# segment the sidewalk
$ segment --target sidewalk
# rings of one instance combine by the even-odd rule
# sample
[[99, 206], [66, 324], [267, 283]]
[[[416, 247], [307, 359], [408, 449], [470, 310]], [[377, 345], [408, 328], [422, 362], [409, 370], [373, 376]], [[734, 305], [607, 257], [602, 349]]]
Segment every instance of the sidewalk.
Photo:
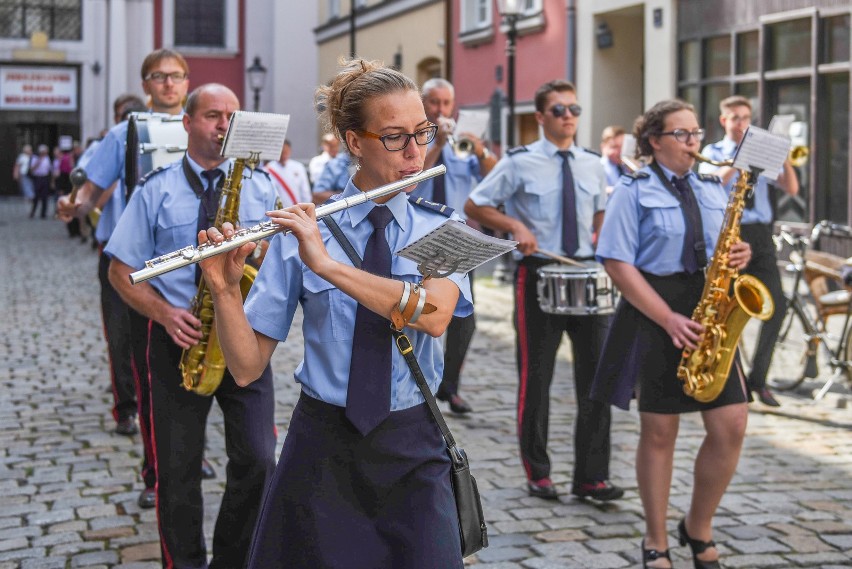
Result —
[[[5, 325], [0, 350], [3, 372], [0, 422], [0, 569], [96, 568], [145, 569], [159, 567], [159, 545], [154, 511], [138, 509], [140, 440], [113, 434], [106, 357], [99, 312], [96, 254], [89, 247], [67, 237], [61, 222], [28, 219], [26, 205], [18, 199], [0, 199], [0, 261], [7, 270], [0, 286], [0, 316]], [[644, 526], [633, 467], [639, 427], [637, 411], [613, 412], [612, 480], [628, 490], [623, 500], [599, 507], [569, 498], [574, 412], [569, 343], [561, 349], [552, 391], [550, 442], [554, 481], [564, 494], [558, 503], [527, 497], [515, 439], [515, 370], [510, 289], [483, 277], [476, 282], [477, 331], [463, 375], [463, 393], [476, 412], [465, 417], [447, 416], [451, 429], [468, 454], [483, 497], [492, 545], [467, 562], [482, 569], [615, 568], [641, 566], [639, 544]], [[852, 566], [852, 411], [841, 407], [850, 395], [841, 388], [818, 403], [800, 394], [778, 394], [783, 406], [776, 410], [754, 404], [750, 413], [748, 435], [738, 471], [715, 520], [715, 535], [727, 568], [805, 567], [826, 569]], [[676, 546], [675, 527], [689, 501], [690, 468], [703, 434], [699, 416], [684, 416], [678, 441], [669, 525], [675, 568], [692, 567], [687, 548]], [[298, 316], [290, 338], [273, 354], [279, 449], [299, 390], [291, 375], [301, 356], [300, 320]], [[209, 421], [207, 455], [220, 477], [204, 483], [208, 546], [224, 483], [225, 461], [222, 417], [215, 405]]]

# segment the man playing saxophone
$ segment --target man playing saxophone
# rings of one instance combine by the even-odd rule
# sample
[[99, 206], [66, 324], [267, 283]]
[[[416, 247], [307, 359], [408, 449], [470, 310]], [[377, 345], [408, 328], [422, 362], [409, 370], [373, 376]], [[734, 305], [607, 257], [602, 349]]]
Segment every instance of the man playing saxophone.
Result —
[[[643, 567], [671, 568], [666, 522], [673, 474], [674, 453], [681, 413], [701, 412], [706, 433], [693, 467], [692, 499], [678, 527], [679, 542], [691, 547], [695, 569], [717, 569], [719, 553], [712, 540], [712, 519], [737, 466], [746, 426], [747, 410], [745, 384], [735, 365], [719, 397], [710, 402], [700, 402], [686, 395], [676, 373], [685, 346], [694, 349], [705, 327], [690, 318], [702, 295], [705, 279], [703, 268], [711, 262], [716, 241], [727, 237], [721, 234], [728, 200], [717, 176], [695, 174], [692, 170], [703, 133], [692, 106], [677, 99], [658, 103], [637, 119], [634, 129], [638, 155], [652, 157], [652, 163], [633, 174], [622, 176], [609, 202], [596, 253], [622, 295], [602, 353], [592, 389], [592, 398], [626, 408], [635, 392], [638, 402], [641, 429], [636, 462], [637, 481], [645, 518], [645, 531], [642, 542]], [[736, 269], [746, 266], [750, 258], [750, 245], [740, 241], [731, 245], [724, 261]]]
[[[742, 220], [741, 233], [743, 240], [749, 243], [752, 249], [752, 259], [742, 273], [754, 275], [768, 287], [776, 308], [771, 319], [762, 324], [752, 367], [747, 380], [747, 385], [763, 404], [775, 407], [780, 405], [766, 385], [767, 374], [776, 342], [785, 316], [785, 303], [773, 240], [773, 211], [767, 178], [760, 176], [754, 186], [754, 200], [747, 201]], [[714, 161], [724, 161], [732, 158], [750, 125], [752, 114], [751, 104], [746, 97], [735, 95], [722, 100], [720, 104], [720, 122], [725, 130], [725, 136], [722, 140], [704, 147], [701, 154]], [[725, 188], [730, 192], [739, 177], [739, 172], [731, 166], [718, 167], [708, 163], [703, 163], [698, 166], [701, 173], [713, 173], [720, 177]], [[772, 184], [792, 196], [798, 195], [799, 183], [789, 159], [785, 163], [781, 175]]]
[[[198, 231], [211, 227], [231, 161], [220, 157], [222, 138], [228, 127], [230, 115], [239, 108], [238, 99], [229, 88], [214, 83], [199, 87], [189, 95], [183, 122], [189, 136], [185, 158], [144, 177], [128, 204], [105, 251], [113, 258], [109, 271], [110, 281], [129, 305], [150, 319], [148, 359], [151, 387], [153, 440], [157, 469], [157, 505], [163, 564], [169, 567], [208, 567], [203, 534], [203, 508], [201, 488], [201, 468], [205, 426], [212, 399], [184, 389], [179, 364], [182, 352], [203, 339], [199, 319], [189, 310], [201, 273], [194, 265], [161, 276], [148, 283], [132, 286], [128, 276], [133, 270], [143, 267], [146, 260], [195, 241]], [[243, 567], [267, 478], [274, 467], [274, 401], [271, 369], [267, 365], [259, 379], [243, 389], [237, 386], [227, 369], [215, 397], [225, 417], [225, 434], [228, 459], [226, 487], [214, 533], [212, 567]], [[258, 224], [275, 205], [276, 193], [266, 173], [256, 169], [251, 177], [241, 180], [239, 216], [242, 225]]]

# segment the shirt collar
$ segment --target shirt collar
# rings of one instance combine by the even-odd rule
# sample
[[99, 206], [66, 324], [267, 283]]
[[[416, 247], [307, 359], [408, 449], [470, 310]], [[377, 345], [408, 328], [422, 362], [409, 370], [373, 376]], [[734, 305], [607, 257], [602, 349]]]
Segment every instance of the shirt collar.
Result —
[[[401, 191], [383, 205], [388, 207], [392, 214], [394, 219], [403, 231], [408, 231], [408, 219], [406, 214], [408, 198], [408, 194]], [[369, 213], [377, 204], [371, 201], [351, 207], [345, 211], [353, 228], [363, 222]], [[350, 177], [346, 187], [341, 196], [343, 198], [351, 197], [363, 193], [355, 185], [353, 181], [354, 177]]]
[[[542, 138], [542, 148], [546, 155], [550, 157], [556, 157], [558, 152], [563, 149], [558, 148], [555, 144], [546, 138]], [[575, 143], [571, 143], [573, 144], [567, 149], [571, 154], [572, 157], [576, 157], [578, 148], [579, 148]]]
[[[670, 170], [661, 163], [657, 162], [663, 172], [667, 180], [671, 181], [673, 177], [678, 177], [674, 172]], [[691, 181], [695, 176], [695, 174], [691, 169], [683, 178]]]
[[[202, 172], [205, 171], [198, 163], [194, 161], [188, 153], [186, 153], [186, 157], [189, 164], [194, 173], [197, 175], [200, 180], [204, 179], [202, 176]], [[231, 159], [227, 159], [216, 167], [222, 175], [227, 175], [227, 172], [230, 167], [231, 163]]]

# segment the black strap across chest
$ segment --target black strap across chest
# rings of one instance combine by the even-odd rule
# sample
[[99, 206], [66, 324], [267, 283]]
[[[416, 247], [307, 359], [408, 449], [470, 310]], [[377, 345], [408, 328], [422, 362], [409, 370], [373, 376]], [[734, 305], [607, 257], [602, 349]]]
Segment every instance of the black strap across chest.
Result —
[[704, 268], [707, 264], [706, 245], [704, 241], [703, 224], [696, 198], [693, 191], [692, 201], [687, 202], [672, 182], [665, 174], [659, 164], [655, 160], [650, 166], [667, 190], [677, 199], [682, 211], [685, 225], [684, 240], [685, 249], [693, 248], [698, 268]]

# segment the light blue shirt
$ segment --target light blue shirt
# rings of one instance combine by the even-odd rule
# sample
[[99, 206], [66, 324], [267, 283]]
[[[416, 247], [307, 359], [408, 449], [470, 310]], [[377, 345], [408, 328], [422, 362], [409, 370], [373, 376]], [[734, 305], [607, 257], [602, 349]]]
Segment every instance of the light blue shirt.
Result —
[[[181, 161], [177, 161], [161, 170], [155, 172], [141, 182], [134, 192], [105, 250], [107, 254], [136, 269], [143, 268], [148, 260], [197, 243], [197, 232], [199, 209], [199, 199], [185, 177]], [[267, 174], [256, 169], [250, 178], [243, 178], [239, 207], [240, 225], [244, 227], [254, 225], [265, 219], [266, 212], [275, 209], [276, 193]], [[195, 280], [196, 265], [190, 265], [154, 278], [150, 282], [172, 306], [188, 309], [197, 291]], [[199, 176], [203, 169], [189, 158], [193, 171]], [[218, 166], [224, 176], [231, 164], [230, 160]]]
[[[742, 224], [771, 224], [773, 219], [767, 177], [759, 176], [754, 188], [754, 207], [743, 209]], [[716, 161], [723, 161], [733, 158], [738, 145], [732, 140], [726, 137], [720, 141], [706, 146], [702, 151], [702, 155]], [[716, 172], [719, 167], [703, 162], [699, 164], [699, 172], [711, 174]], [[725, 186], [726, 191], [731, 192], [734, 185], [739, 180], [739, 174], [737, 171]]]
[[613, 164], [611, 160], [605, 156], [601, 156], [600, 160], [605, 172], [607, 186], [612, 187], [616, 186], [620, 178], [628, 170], [619, 168], [619, 165]]
[[[351, 359], [357, 302], [352, 298], [312, 272], [299, 258], [298, 241], [291, 235], [278, 234], [273, 238], [264, 261], [245, 304], [246, 316], [253, 329], [278, 341], [286, 341], [297, 305], [301, 305], [303, 313], [304, 358], [295, 371], [295, 378], [308, 395], [334, 405], [345, 407]], [[425, 235], [447, 220], [446, 216], [410, 203], [406, 194], [400, 193], [386, 203], [394, 218], [385, 231], [391, 251], [395, 253], [405, 246]], [[416, 357], [433, 392], [438, 388], [443, 372], [443, 349], [440, 339], [407, 328], [405, 332], [413, 343]], [[410, 408], [424, 401], [405, 361], [388, 336], [392, 351], [391, 410]], [[373, 228], [366, 216], [376, 204], [367, 202], [332, 215], [361, 258]], [[472, 299], [468, 277], [454, 273], [448, 278], [460, 288], [460, 295], [454, 311], [455, 316], [466, 316], [472, 313]], [[414, 262], [393, 254], [391, 271], [394, 279], [419, 283], [421, 277]], [[345, 252], [323, 222], [318, 222], [322, 237], [330, 257], [345, 264], [352, 264]], [[356, 195], [359, 191], [350, 180], [342, 196]]]
[[314, 193], [329, 191], [339, 192], [346, 188], [350, 175], [349, 171], [350, 159], [348, 153], [341, 151], [332, 159], [327, 162], [322, 172], [313, 189]]
[[87, 179], [104, 190], [109, 189], [115, 181], [119, 182], [108, 201], [104, 205], [95, 233], [95, 238], [102, 243], [107, 242], [111, 236], [125, 207], [125, 185], [124, 181], [125, 173], [125, 156], [128, 121], [123, 121], [110, 129], [108, 133], [98, 145], [86, 166]]
[[[628, 175], [622, 176], [609, 201], [605, 218], [598, 241], [596, 259], [601, 263], [606, 259], [613, 259], [628, 263], [642, 271], [661, 276], [685, 271], [681, 259], [684, 243], [685, 225], [683, 212], [678, 200], [664, 185], [650, 167], [646, 166], [638, 171], [635, 176]], [[691, 171], [687, 177], [700, 208], [707, 259], [711, 259], [724, 217], [727, 201], [725, 190], [719, 182], [707, 180]], [[662, 167], [664, 173], [670, 180], [674, 173]]]
[[[100, 144], [102, 140], [93, 140], [89, 145], [84, 152], [80, 157], [77, 163], [77, 166], [85, 171], [87, 165], [94, 155], [96, 150]], [[87, 174], [88, 177], [88, 171]]]
[[[446, 143], [441, 151], [443, 162], [447, 169], [444, 179], [444, 183], [446, 199], [444, 203], [464, 218], [463, 207], [475, 185], [482, 180], [478, 158], [472, 155], [466, 158], [460, 158], [456, 156], [451, 144]], [[421, 197], [433, 203], [434, 179], [429, 179], [419, 183], [411, 195], [415, 197]]]
[[[562, 245], [562, 168], [563, 160], [554, 144], [546, 139], [539, 140], [520, 149], [513, 149], [502, 158], [470, 195], [470, 199], [477, 205], [495, 207], [504, 202], [506, 214], [523, 222], [535, 236], [541, 249], [551, 252], [565, 254]], [[570, 149], [569, 161], [574, 179], [579, 245], [574, 257], [591, 257], [594, 253], [592, 238], [594, 214], [606, 208], [606, 178], [597, 154], [574, 145]]]

